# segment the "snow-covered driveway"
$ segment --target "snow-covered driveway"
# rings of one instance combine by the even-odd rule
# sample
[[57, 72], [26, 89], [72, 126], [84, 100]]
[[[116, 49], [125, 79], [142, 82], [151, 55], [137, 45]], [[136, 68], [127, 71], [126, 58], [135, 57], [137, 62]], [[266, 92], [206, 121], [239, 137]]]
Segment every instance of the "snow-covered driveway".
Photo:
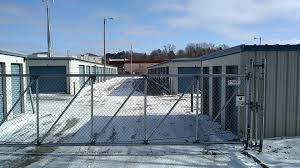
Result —
[[49, 168], [55, 168], [59, 167], [68, 168], [90, 168], [107, 167], [116, 168], [114, 167], [141, 168], [152, 167], [156, 168], [175, 167], [232, 167], [236, 168], [261, 167], [251, 159], [241, 154], [240, 155], [241, 146], [232, 145], [228, 146], [224, 145], [202, 146], [153, 146], [107, 146], [97, 147], [93, 146], [71, 147], [43, 147], [37, 148], [33, 147], [21, 148], [0, 148], [0, 167], [19, 168], [19, 167], [38, 168], [42, 167]]

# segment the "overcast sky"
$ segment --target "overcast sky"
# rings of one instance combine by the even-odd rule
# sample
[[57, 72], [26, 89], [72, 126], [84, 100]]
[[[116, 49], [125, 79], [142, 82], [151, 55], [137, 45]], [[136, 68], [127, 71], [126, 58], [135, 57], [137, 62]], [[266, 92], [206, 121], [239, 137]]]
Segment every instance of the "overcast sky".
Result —
[[[69, 50], [71, 54], [77, 54], [87, 52], [99, 54], [103, 52], [103, 17], [114, 17], [116, 20], [107, 22], [107, 52], [116, 52], [129, 49], [132, 42], [134, 50], [140, 52], [149, 52], [154, 49], [161, 48], [165, 44], [170, 43], [176, 45], [177, 49], [184, 48], [187, 43], [192, 42], [210, 42], [218, 44], [227, 44], [231, 46], [242, 44], [252, 44], [259, 43], [252, 38], [255, 37], [263, 37], [263, 44], [293, 44], [300, 43], [300, 1], [298, 0], [56, 0], [52, 6], [52, 32], [53, 46], [55, 53], [64, 54]], [[0, 0], [0, 48], [27, 53], [41, 51], [46, 51], [46, 13], [45, 6], [41, 0]]]

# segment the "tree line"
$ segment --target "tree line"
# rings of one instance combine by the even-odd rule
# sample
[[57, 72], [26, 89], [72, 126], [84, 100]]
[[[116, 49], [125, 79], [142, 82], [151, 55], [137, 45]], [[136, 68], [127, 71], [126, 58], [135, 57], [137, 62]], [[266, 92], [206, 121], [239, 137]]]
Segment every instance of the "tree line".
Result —
[[[225, 49], [229, 48], [229, 46], [224, 44], [220, 45], [218, 45], [211, 43], [188, 43], [184, 49], [182, 49], [176, 50], [176, 46], [172, 44], [168, 44], [163, 46], [162, 49], [157, 49], [153, 50], [150, 54], [133, 52], [132, 54], [133, 60], [139, 61], [152, 60], [167, 60], [177, 58], [188, 58], [199, 57], [216, 51]], [[111, 58], [120, 59], [130, 59], [131, 55], [130, 51], [121, 51], [123, 52], [113, 53], [107, 53], [107, 59]]]

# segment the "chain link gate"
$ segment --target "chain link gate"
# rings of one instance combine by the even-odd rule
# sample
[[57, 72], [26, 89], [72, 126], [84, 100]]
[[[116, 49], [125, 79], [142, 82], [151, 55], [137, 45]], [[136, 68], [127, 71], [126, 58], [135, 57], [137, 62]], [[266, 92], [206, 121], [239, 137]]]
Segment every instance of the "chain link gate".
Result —
[[265, 109], [266, 103], [265, 105], [266, 99], [266, 79], [267, 65], [267, 61], [265, 57], [264, 59], [260, 60], [255, 60], [251, 59], [250, 62], [249, 74], [250, 82], [247, 88], [249, 96], [247, 101], [246, 124], [245, 130], [248, 134], [245, 134], [245, 149], [249, 149], [248, 148], [257, 150], [261, 152], [263, 148], [263, 144], [265, 124]]
[[[263, 133], [261, 127], [257, 121], [263, 121], [263, 115], [256, 115], [261, 111], [263, 95], [260, 94], [262, 88], [257, 86], [263, 81], [263, 76], [256, 77], [254, 69], [263, 69], [262, 66], [253, 66], [242, 74], [233, 67], [222, 69], [223, 73], [218, 70], [213, 70], [213, 74], [207, 73], [204, 67], [201, 74], [190, 74], [180, 75], [163, 74], [133, 75], [105, 75], [107, 80], [102, 82], [103, 75], [41, 75], [37, 76], [23, 75], [13, 75], [24, 79], [24, 85], [18, 101], [7, 107], [9, 109], [4, 118], [10, 118], [2, 122], [0, 127], [3, 131], [0, 135], [1, 144], [44, 145], [110, 145], [133, 144], [178, 144], [211, 143], [240, 143], [248, 138], [247, 145], [253, 146], [261, 144], [256, 143]], [[49, 93], [45, 91], [45, 86], [40, 83], [50, 83], [55, 88], [67, 84], [67, 89], [65, 93]], [[24, 104], [23, 113], [17, 116], [10, 114], [20, 101]], [[9, 81], [10, 75], [2, 75], [3, 81]], [[179, 86], [178, 81], [184, 81]], [[253, 92], [259, 93], [254, 97]]]

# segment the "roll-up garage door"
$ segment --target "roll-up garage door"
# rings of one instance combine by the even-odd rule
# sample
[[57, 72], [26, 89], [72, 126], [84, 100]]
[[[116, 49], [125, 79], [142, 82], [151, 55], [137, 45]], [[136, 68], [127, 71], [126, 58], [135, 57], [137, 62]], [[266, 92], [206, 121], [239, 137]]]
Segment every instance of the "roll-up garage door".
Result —
[[[79, 74], [85, 74], [85, 66], [83, 65], [79, 65]], [[83, 76], [81, 76], [80, 79], [80, 86], [83, 86], [85, 81], [85, 77]]]
[[[221, 84], [222, 78], [220, 77], [214, 77], [213, 80], [213, 84], [212, 89], [213, 91], [212, 95], [213, 99], [212, 106], [213, 111], [213, 115], [214, 119], [216, 117], [218, 113], [221, 108]], [[213, 68], [213, 74], [221, 74], [222, 72], [222, 67], [220, 66], [216, 66], [214, 67]], [[220, 115], [217, 119], [217, 120], [220, 124], [221, 121], [221, 119]]]
[[[179, 93], [183, 93], [190, 85], [193, 80], [193, 78], [191, 77], [179, 77], [178, 80], [178, 91]], [[200, 74], [201, 70], [201, 68], [199, 67], [178, 67], [178, 74]]]
[[[226, 108], [226, 129], [231, 130], [232, 132], [237, 134], [238, 132], [238, 127], [237, 129], [238, 123], [238, 109], [235, 104], [235, 99], [231, 100]], [[238, 88], [238, 86], [231, 86], [227, 85], [226, 88], [226, 101], [235, 93]], [[226, 74], [238, 74], [238, 66], [227, 66], [226, 69]], [[228, 81], [229, 80], [238, 80], [238, 78], [236, 77], [231, 77], [226, 79], [226, 84]]]
[[[86, 66], [86, 74], [91, 74], [91, 70], [90, 66]], [[90, 84], [90, 81], [87, 83]]]
[[[203, 106], [203, 114], [209, 114], [209, 87], [212, 87], [210, 86], [209, 85], [209, 77], [205, 77], [201, 78], [203, 79], [203, 89], [201, 98], [202, 96], [203, 98], [203, 102], [202, 100]], [[209, 67], [203, 67], [203, 74], [209, 74]]]
[[[12, 77], [11, 78], [11, 86], [12, 90], [11, 94], [12, 100], [12, 105], [15, 104], [20, 97], [21, 95], [21, 81], [22, 81], [20, 76], [14, 76]], [[22, 100], [20, 101], [19, 101], [12, 111], [14, 116], [22, 113], [22, 104], [23, 100]], [[11, 74], [21, 74], [21, 65], [19, 64], [11, 64]]]
[[[32, 74], [41, 75], [41, 78], [39, 80], [39, 92], [42, 93], [67, 93], [67, 79], [65, 76], [59, 77], [42, 77], [44, 75], [62, 75], [66, 74], [66, 66], [32, 66], [28, 68], [31, 75]], [[33, 85], [33, 87], [32, 92], [35, 93], [35, 85]]]

